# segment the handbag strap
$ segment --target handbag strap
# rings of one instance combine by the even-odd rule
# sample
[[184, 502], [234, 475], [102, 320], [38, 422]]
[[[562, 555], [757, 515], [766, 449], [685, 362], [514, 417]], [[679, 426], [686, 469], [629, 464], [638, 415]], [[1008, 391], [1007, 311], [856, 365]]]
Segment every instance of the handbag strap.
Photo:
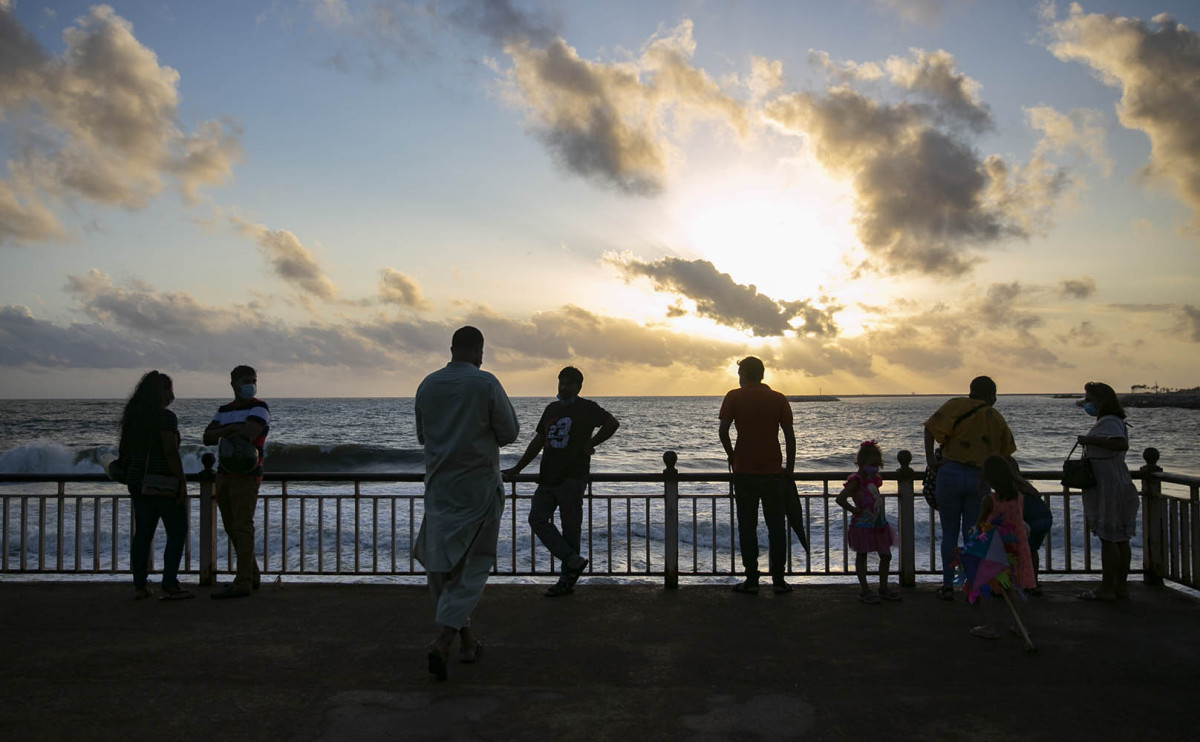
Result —
[[979, 405], [973, 408], [960, 416], [955, 420], [947, 434], [947, 439], [952, 436], [954, 431], [960, 423], [961, 423], [966, 419], [982, 409], [988, 405], [985, 401]]
[[1080, 445], [1078, 440], [1077, 439], [1075, 444], [1076, 445], [1074, 445], [1066, 458], [1069, 460], [1078, 446]]
[[[946, 440], [949, 440], [960, 423], [982, 409], [989, 405], [985, 402], [984, 402], [959, 416], [953, 423], [946, 436]], [[941, 450], [941, 445], [936, 449], [935, 453], [939, 453]]]
[[152, 443], [153, 441], [153, 430], [147, 440], [147, 444], [145, 456], [145, 463], [142, 481], [144, 482], [148, 474], [149, 461]]

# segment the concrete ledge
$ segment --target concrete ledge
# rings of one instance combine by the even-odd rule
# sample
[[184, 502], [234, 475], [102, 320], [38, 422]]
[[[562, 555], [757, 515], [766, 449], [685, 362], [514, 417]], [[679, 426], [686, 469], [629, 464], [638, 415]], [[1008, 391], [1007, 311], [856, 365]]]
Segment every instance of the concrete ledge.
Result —
[[535, 586], [490, 586], [474, 618], [486, 651], [478, 665], [452, 664], [450, 682], [433, 685], [425, 672], [425, 646], [435, 633], [427, 593], [416, 586], [266, 585], [249, 600], [211, 601], [203, 589], [192, 602], [133, 601], [128, 584], [0, 583], [0, 633], [4, 648], [0, 671], [0, 735], [5, 739], [412, 739], [745, 740], [764, 739], [1192, 739], [1200, 719], [1196, 698], [1200, 661], [1200, 601], [1177, 592], [1135, 587], [1132, 601], [1116, 604], [1087, 603], [1072, 597], [1082, 584], [1056, 583], [1020, 608], [1040, 651], [1029, 656], [1015, 637], [988, 642], [967, 634], [986, 608], [938, 602], [929, 586], [903, 591], [904, 603], [861, 605], [854, 586], [801, 585], [790, 595], [734, 595], [724, 586], [693, 586], [670, 592], [651, 586], [588, 585], [585, 581], [573, 596], [547, 600]]

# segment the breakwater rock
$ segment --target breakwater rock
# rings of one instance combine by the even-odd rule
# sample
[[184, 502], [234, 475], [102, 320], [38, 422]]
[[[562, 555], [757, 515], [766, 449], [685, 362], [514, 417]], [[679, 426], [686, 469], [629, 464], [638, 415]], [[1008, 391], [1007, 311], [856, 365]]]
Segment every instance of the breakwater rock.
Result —
[[1141, 408], [1164, 407], [1170, 407], [1190, 409], [1200, 409], [1200, 393], [1189, 391], [1187, 392], [1161, 393], [1157, 394], [1151, 393], [1138, 393], [1125, 395], [1121, 398], [1121, 402], [1124, 407]]

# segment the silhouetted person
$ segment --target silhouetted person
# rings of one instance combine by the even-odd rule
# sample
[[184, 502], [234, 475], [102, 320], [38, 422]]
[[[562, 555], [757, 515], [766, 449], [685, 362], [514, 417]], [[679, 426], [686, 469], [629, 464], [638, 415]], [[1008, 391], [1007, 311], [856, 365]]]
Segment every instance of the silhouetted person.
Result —
[[[719, 435], [733, 473], [734, 487], [741, 555], [746, 579], [733, 587], [735, 592], [757, 594], [759, 586], [757, 522], [760, 500], [769, 536], [769, 566], [775, 593], [786, 593], [792, 590], [785, 580], [787, 540], [782, 475], [785, 471], [777, 435], [782, 428], [786, 447], [786, 473], [794, 472], [795, 454], [795, 439], [791, 406], [784, 395], [771, 389], [762, 381], [765, 369], [761, 359], [751, 356], [737, 363], [740, 387], [726, 394], [719, 413]], [[730, 441], [730, 426], [737, 429], [736, 445]]]
[[[611, 437], [619, 427], [618, 420], [595, 402], [579, 396], [583, 382], [583, 373], [568, 365], [558, 374], [558, 398], [546, 407], [537, 425], [536, 433], [520, 460], [512, 467], [502, 472], [507, 478], [518, 474], [541, 452], [538, 485], [533, 495], [528, 522], [543, 545], [563, 563], [561, 578], [546, 593], [550, 598], [570, 594], [589, 561], [580, 554], [583, 500], [590, 471], [590, 457], [596, 447]], [[562, 533], [555, 527], [553, 516], [556, 509], [561, 513]]]
[[425, 473], [424, 515], [414, 553], [424, 566], [441, 634], [429, 644], [428, 669], [437, 680], [446, 680], [449, 650], [456, 635], [460, 637], [460, 661], [474, 662], [482, 647], [471, 631], [470, 616], [483, 590], [495, 560], [500, 521], [504, 506], [504, 492], [499, 466], [499, 448], [514, 441], [519, 433], [519, 423], [505, 390], [493, 375], [480, 369], [485, 341], [479, 329], [468, 326], [457, 329], [452, 338], [450, 363], [425, 377], [417, 389], [414, 407], [417, 436], [424, 449]]
[[270, 415], [267, 403], [257, 398], [257, 374], [254, 368], [241, 364], [232, 370], [230, 376], [234, 400], [220, 407], [202, 436], [206, 445], [218, 445], [219, 464], [215, 484], [216, 497], [223, 525], [236, 554], [236, 574], [233, 582], [220, 591], [210, 594], [213, 599], [248, 597], [259, 586], [261, 577], [254, 548], [254, 518], [263, 472], [263, 453], [270, 424]]
[[[941, 548], [943, 584], [935, 593], [940, 600], [953, 600], [954, 555], [960, 536], [964, 539], [978, 519], [982, 493], [980, 489], [980, 472], [985, 459], [994, 454], [1010, 459], [1017, 448], [1004, 416], [993, 408], [998, 394], [995, 382], [989, 377], [981, 376], [971, 380], [969, 397], [959, 397], [948, 400], [924, 423], [926, 464], [937, 469], [936, 501], [942, 532]], [[942, 447], [940, 462], [934, 455], [934, 441]]]
[[1096, 483], [1083, 491], [1084, 514], [1090, 530], [1101, 542], [1102, 578], [1099, 587], [1078, 593], [1076, 597], [1086, 600], [1112, 601], [1129, 597], [1127, 581], [1131, 560], [1130, 540], [1136, 533], [1140, 498], [1125, 461], [1129, 445], [1125, 412], [1112, 386], [1101, 382], [1089, 382], [1084, 386], [1085, 395], [1084, 412], [1098, 419], [1087, 434], [1078, 436], [1076, 441], [1084, 446], [1083, 456], [1090, 460]]
[[135, 599], [152, 598], [153, 592], [147, 581], [149, 557], [158, 520], [162, 521], [167, 537], [164, 553], [161, 589], [163, 599], [189, 599], [194, 595], [179, 585], [178, 570], [187, 537], [188, 519], [186, 500], [186, 482], [180, 455], [177, 416], [167, 408], [175, 399], [171, 377], [152, 370], [142, 377], [125, 406], [121, 420], [120, 459], [126, 467], [126, 483], [132, 498], [134, 514], [134, 532], [131, 539], [130, 560], [135, 586]]

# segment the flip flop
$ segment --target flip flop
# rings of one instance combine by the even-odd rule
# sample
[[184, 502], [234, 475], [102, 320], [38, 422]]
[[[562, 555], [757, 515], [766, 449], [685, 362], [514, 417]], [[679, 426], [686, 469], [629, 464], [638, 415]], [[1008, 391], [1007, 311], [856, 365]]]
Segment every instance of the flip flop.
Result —
[[953, 601], [954, 597], [953, 588], [943, 586], [936, 589], [935, 595], [939, 600], [946, 601]]
[[171, 591], [165, 591], [157, 598], [161, 601], [170, 601], [191, 599], [195, 597], [194, 593], [181, 588], [177, 588]]
[[977, 637], [988, 640], [995, 640], [999, 639], [999, 635], [993, 630], [985, 626], [977, 626], [970, 629], [970, 634]]
[[1116, 597], [1104, 597], [1094, 590], [1086, 590], [1077, 593], [1075, 597], [1080, 600], [1104, 602], [1116, 602]]
[[903, 600], [903, 596], [893, 591], [889, 590], [887, 591], [881, 591], [879, 594], [882, 600], [892, 602], [899, 602]]
[[882, 602], [880, 596], [873, 593], [865, 593], [858, 596], [859, 601], [866, 604], [878, 604]]

